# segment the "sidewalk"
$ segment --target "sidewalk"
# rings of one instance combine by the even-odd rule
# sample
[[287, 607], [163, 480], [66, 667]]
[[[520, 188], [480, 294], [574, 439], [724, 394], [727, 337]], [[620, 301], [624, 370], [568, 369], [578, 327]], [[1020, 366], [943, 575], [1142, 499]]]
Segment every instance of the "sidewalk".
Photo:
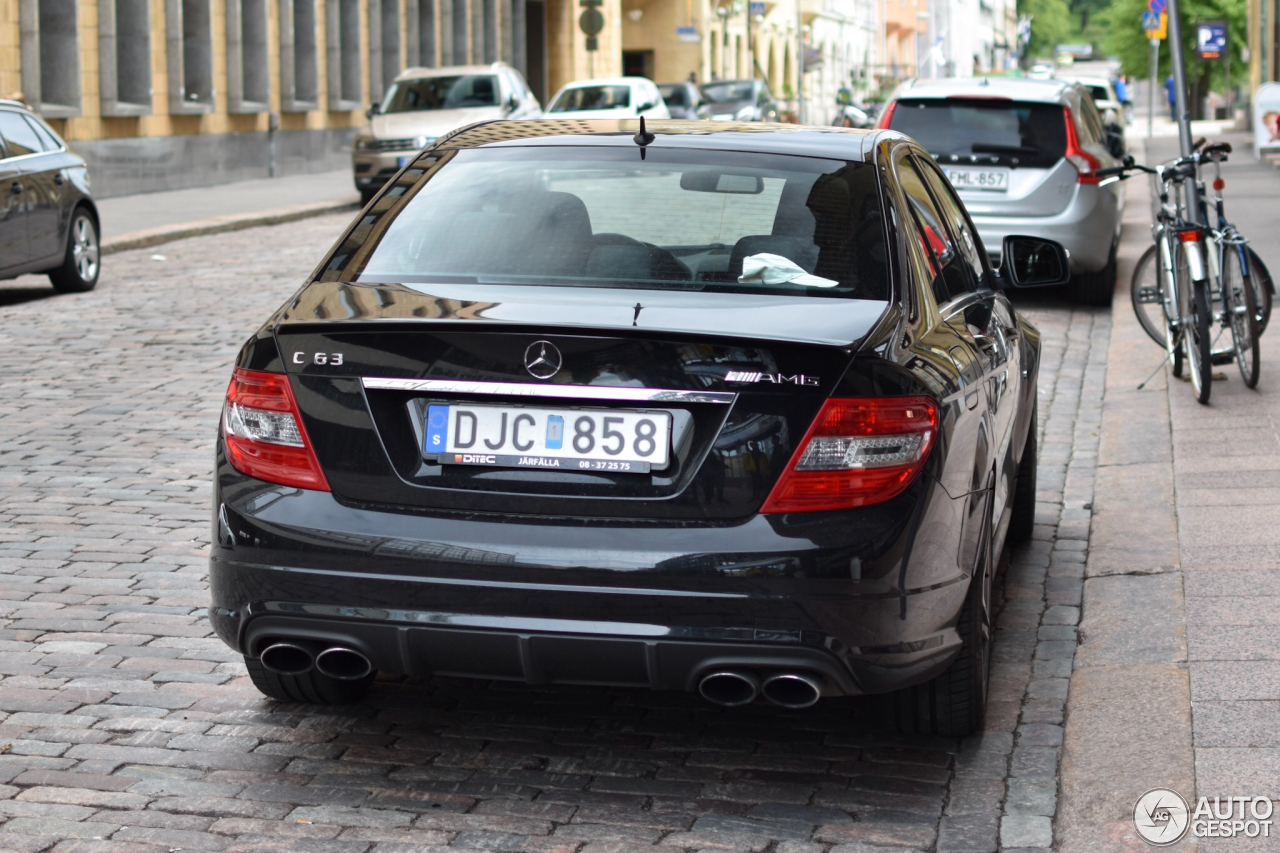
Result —
[[[1245, 389], [1233, 364], [1218, 369], [1210, 407], [1196, 404], [1187, 385], [1163, 370], [1141, 391], [1136, 390], [1163, 355], [1137, 324], [1129, 302], [1129, 279], [1135, 262], [1149, 244], [1147, 183], [1130, 181], [1107, 371], [1080, 636], [1067, 707], [1058, 840], [1061, 851], [1146, 850], [1133, 828], [1132, 811], [1139, 796], [1153, 787], [1171, 787], [1195, 806], [1197, 797], [1280, 797], [1280, 484], [1280, 330], [1263, 336], [1263, 372], [1258, 391]], [[1280, 227], [1280, 174], [1253, 159], [1244, 134], [1215, 134], [1237, 147], [1224, 171], [1229, 212], [1271, 269], [1280, 269], [1280, 248], [1273, 236]], [[1280, 836], [1270, 838], [1185, 840], [1174, 849], [1257, 853], [1280, 850]], [[1142, 162], [1153, 163], [1176, 156], [1177, 137], [1153, 139]]]
[[324, 173], [240, 182], [215, 186], [109, 198], [98, 201], [104, 253], [149, 246], [187, 237], [295, 220], [357, 205], [360, 200], [347, 169]]

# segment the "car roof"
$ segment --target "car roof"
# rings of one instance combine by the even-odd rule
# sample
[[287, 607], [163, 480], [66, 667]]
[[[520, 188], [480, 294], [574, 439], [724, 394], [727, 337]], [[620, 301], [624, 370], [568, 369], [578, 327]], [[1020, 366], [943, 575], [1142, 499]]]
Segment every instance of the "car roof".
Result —
[[20, 101], [9, 99], [0, 98], [0, 107], [8, 107], [21, 109], [27, 112], [31, 112], [30, 106]]
[[936, 80], [910, 80], [904, 83], [895, 94], [894, 98], [947, 98], [957, 96], [988, 96], [994, 99], [1006, 98], [1019, 101], [1058, 104], [1067, 104], [1067, 94], [1075, 85], [1065, 80], [1005, 77], [978, 77], [974, 78], [951, 78]]
[[[671, 148], [731, 151], [814, 157], [843, 160], [869, 160], [878, 142], [908, 140], [901, 132], [881, 130], [858, 130], [830, 127], [766, 123], [681, 120], [655, 120], [646, 122], [646, 130], [656, 135], [648, 150]], [[541, 119], [537, 120], [496, 120], [472, 124], [441, 138], [435, 147], [442, 149], [497, 147], [597, 146], [636, 147], [633, 137], [640, 127], [637, 119]]]
[[631, 86], [652, 83], [648, 78], [631, 76], [629, 77], [618, 77], [596, 78], [574, 81], [565, 85], [561, 90], [606, 85], [624, 85]]
[[501, 62], [496, 62], [491, 64], [477, 65], [462, 65], [431, 68], [425, 67], [409, 67], [396, 76], [395, 81], [467, 74], [492, 74], [502, 70], [511, 70], [511, 66]]

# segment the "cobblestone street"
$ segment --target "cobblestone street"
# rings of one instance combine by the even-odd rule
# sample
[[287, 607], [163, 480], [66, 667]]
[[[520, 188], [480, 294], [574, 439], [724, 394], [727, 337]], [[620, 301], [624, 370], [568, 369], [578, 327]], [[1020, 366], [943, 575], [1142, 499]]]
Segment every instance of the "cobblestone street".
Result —
[[307, 853], [397, 853], [420, 850], [627, 853], [640, 849], [763, 851], [767, 853], [883, 853], [884, 849], [976, 853], [1052, 846], [1067, 689], [1076, 649], [1111, 322], [1109, 310], [1072, 308], [1056, 293], [1015, 300], [1045, 335], [1040, 387], [1039, 525], [1032, 543], [1008, 555], [994, 653], [987, 732], [964, 741], [898, 737], [876, 729], [873, 703], [828, 701], [798, 713], [764, 705], [722, 711], [693, 696], [604, 689], [545, 689], [453, 679], [381, 680], [367, 701], [338, 709], [282, 705], [265, 699], [250, 685], [242, 661], [213, 636], [205, 615], [213, 439], [233, 357], [244, 339], [297, 287], [348, 219], [344, 213], [111, 255], [96, 292], [44, 298], [45, 279], [27, 277], [0, 287], [0, 707], [0, 850], [88, 853], [297, 850]]

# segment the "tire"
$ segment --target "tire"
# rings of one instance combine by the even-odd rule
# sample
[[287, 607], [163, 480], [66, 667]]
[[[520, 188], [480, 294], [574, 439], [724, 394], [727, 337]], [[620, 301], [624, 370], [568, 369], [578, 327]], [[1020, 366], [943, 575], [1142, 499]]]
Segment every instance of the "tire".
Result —
[[1073, 283], [1075, 301], [1081, 304], [1096, 307], [1109, 307], [1112, 303], [1117, 277], [1117, 244], [1113, 243], [1107, 262], [1103, 269], [1095, 273], [1076, 276]]
[[1035, 398], [1036, 389], [1032, 388], [1033, 403], [1027, 435], [1017, 471], [1011, 509], [1011, 517], [1007, 533], [1008, 541], [1018, 543], [1030, 540], [1033, 534], [1034, 528], [1036, 503], [1038, 442], [1038, 402]]
[[1249, 388], [1256, 388], [1260, 374], [1260, 352], [1257, 309], [1253, 282], [1242, 274], [1239, 257], [1234, 247], [1230, 247], [1223, 253], [1221, 279], [1221, 285], [1231, 328], [1234, 355], [1244, 383]]
[[1274, 283], [1268, 269], [1252, 248], [1246, 248], [1248, 255], [1250, 271], [1259, 318], [1258, 327], [1258, 336], [1262, 335], [1266, 330], [1271, 314], [1274, 291]]
[[1186, 361], [1194, 395], [1200, 404], [1208, 404], [1212, 389], [1212, 368], [1210, 348], [1210, 309], [1207, 282], [1192, 282], [1191, 289], [1187, 305], [1188, 311], [1183, 314], [1189, 321], [1182, 338]]
[[1135, 314], [1140, 324], [1149, 337], [1163, 348], [1166, 344], [1165, 316], [1160, 302], [1144, 303], [1140, 301], [1140, 293], [1143, 288], [1154, 289], [1157, 295], [1160, 291], [1159, 271], [1156, 262], [1157, 247], [1153, 244], [1144, 253], [1136, 264], [1130, 283], [1130, 297]]
[[255, 687], [266, 696], [283, 702], [317, 704], [347, 704], [357, 701], [367, 693], [377, 673], [373, 672], [360, 680], [346, 681], [331, 678], [313, 669], [300, 675], [280, 675], [267, 670], [258, 659], [245, 656], [244, 661], [250, 677]]
[[992, 547], [993, 531], [988, 507], [977, 568], [970, 584], [957, 626], [962, 642], [959, 652], [946, 671], [931, 681], [881, 696], [881, 716], [899, 733], [912, 735], [929, 734], [947, 737], [964, 737], [981, 729], [987, 704], [993, 627], [992, 604], [992, 589], [997, 562]]
[[63, 263], [48, 274], [54, 289], [60, 293], [81, 293], [93, 290], [98, 280], [100, 271], [100, 243], [97, 221], [87, 207], [79, 206], [73, 211]]

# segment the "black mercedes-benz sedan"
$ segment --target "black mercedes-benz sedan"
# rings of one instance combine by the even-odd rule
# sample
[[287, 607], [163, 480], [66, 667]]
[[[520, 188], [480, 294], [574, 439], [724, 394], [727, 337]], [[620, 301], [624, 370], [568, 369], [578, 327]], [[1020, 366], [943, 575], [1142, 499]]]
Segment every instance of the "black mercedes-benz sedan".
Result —
[[95, 287], [101, 269], [98, 212], [90, 194], [86, 162], [68, 149], [64, 141], [21, 102], [0, 99], [0, 280], [28, 273], [46, 273], [58, 292], [85, 292]]
[[960, 734], [978, 726], [984, 709], [990, 644], [992, 572], [1004, 541], [1030, 536], [1035, 502], [1037, 330], [1014, 312], [1003, 290], [1065, 280], [1067, 258], [1058, 244], [1010, 236], [1000, 270], [993, 269], [962, 204], [929, 156], [902, 134], [785, 126], [629, 121], [489, 121], [447, 135], [405, 167], [356, 218], [301, 289], [245, 343], [229, 383], [217, 446], [211, 620], [265, 695], [286, 701], [343, 702], [362, 694], [378, 672], [696, 691], [721, 706], [766, 701], [798, 709], [826, 697], [880, 693], [902, 731]]

